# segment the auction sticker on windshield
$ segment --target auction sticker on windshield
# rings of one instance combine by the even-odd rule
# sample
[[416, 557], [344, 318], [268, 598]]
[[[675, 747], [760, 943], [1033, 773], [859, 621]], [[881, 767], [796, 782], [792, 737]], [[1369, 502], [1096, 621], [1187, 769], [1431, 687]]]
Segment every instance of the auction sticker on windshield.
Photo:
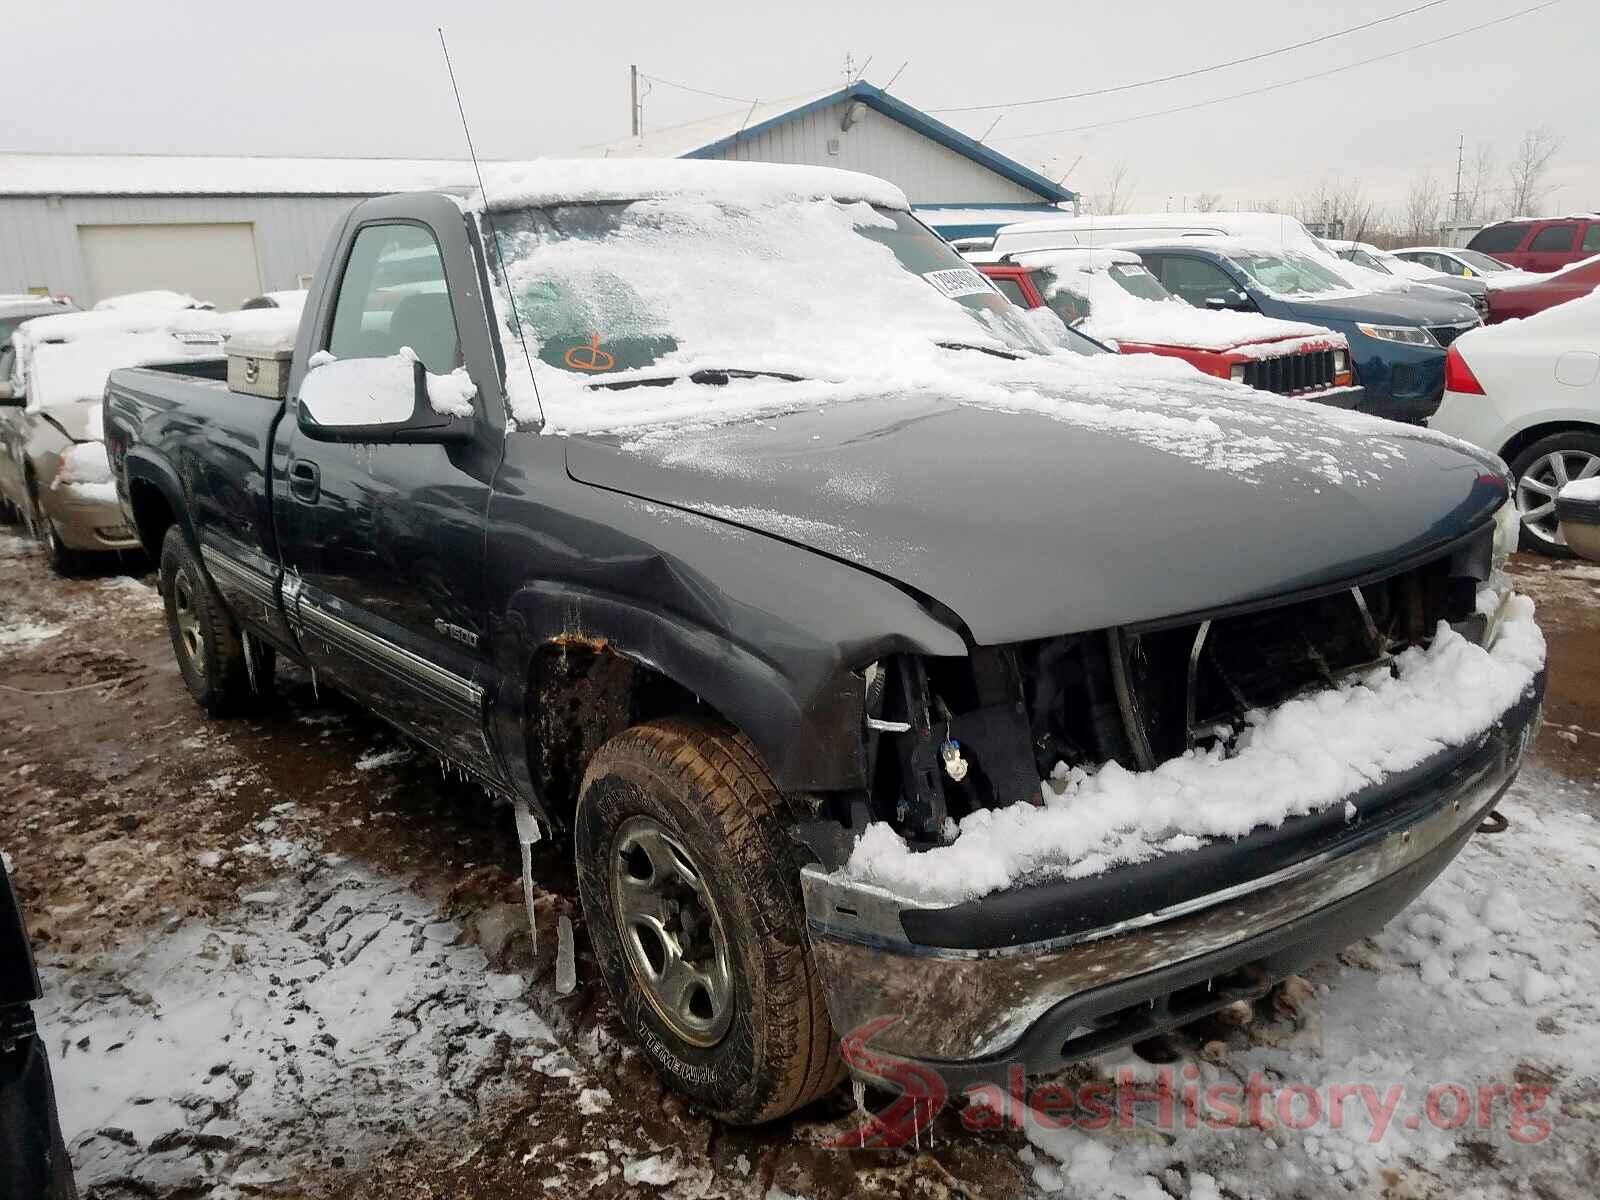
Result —
[[994, 290], [984, 277], [976, 271], [969, 268], [951, 268], [923, 273], [923, 278], [939, 291], [947, 297], [954, 299], [970, 295], [988, 293]]

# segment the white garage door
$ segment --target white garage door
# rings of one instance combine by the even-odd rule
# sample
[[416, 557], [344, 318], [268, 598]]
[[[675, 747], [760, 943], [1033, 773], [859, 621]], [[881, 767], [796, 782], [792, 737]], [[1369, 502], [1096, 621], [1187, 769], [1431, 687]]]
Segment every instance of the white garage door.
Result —
[[201, 224], [79, 225], [79, 242], [84, 257], [91, 302], [115, 295], [157, 289], [181, 291], [215, 304], [219, 310], [236, 310], [241, 302], [260, 293], [261, 287], [252, 223], [217, 223]]

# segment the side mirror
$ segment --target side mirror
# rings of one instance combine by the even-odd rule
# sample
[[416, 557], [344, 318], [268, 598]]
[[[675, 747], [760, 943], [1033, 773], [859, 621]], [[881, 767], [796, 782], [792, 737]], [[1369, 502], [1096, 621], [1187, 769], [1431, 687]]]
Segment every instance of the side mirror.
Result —
[[430, 376], [423, 364], [412, 356], [396, 355], [390, 357], [325, 361], [310, 368], [301, 383], [297, 407], [297, 427], [310, 439], [328, 442], [442, 444], [466, 442], [475, 438], [475, 418], [470, 413], [470, 395], [445, 394], [453, 389], [429, 385], [433, 379], [456, 382], [453, 376]]
[[1249, 311], [1253, 310], [1253, 305], [1246, 293], [1235, 291], [1231, 291], [1221, 295], [1207, 296], [1203, 305], [1208, 309], [1215, 311]]

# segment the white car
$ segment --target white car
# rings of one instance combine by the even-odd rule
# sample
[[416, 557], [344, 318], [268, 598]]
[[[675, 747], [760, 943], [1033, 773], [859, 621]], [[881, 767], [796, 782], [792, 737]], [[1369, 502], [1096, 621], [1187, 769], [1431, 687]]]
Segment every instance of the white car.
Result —
[[1510, 266], [1486, 254], [1465, 248], [1433, 246], [1416, 246], [1397, 249], [1391, 252], [1394, 256], [1437, 272], [1464, 278], [1479, 278], [1490, 288], [1515, 285], [1539, 278], [1538, 274]]
[[1570, 557], [1555, 511], [1555, 496], [1567, 482], [1600, 476], [1600, 295], [1600, 291], [1522, 319], [1472, 330], [1454, 341], [1446, 356], [1445, 395], [1429, 426], [1501, 455], [1516, 481], [1515, 499], [1522, 518], [1522, 547], [1557, 557]]

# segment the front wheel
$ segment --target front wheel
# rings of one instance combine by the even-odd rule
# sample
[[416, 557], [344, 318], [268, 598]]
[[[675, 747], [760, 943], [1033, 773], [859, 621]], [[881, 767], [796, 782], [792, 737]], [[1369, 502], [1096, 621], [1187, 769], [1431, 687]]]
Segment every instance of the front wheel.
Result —
[[1600, 474], [1600, 433], [1567, 431], [1542, 438], [1525, 449], [1512, 460], [1510, 467], [1515, 483], [1515, 498], [1522, 522], [1522, 547], [1553, 557], [1570, 559], [1574, 554], [1561, 537], [1555, 507], [1555, 496], [1566, 483]]
[[843, 1079], [843, 1070], [806, 934], [795, 852], [786, 834], [782, 798], [747, 739], [717, 723], [667, 718], [627, 729], [600, 748], [585, 773], [576, 816], [577, 879], [598, 964], [623, 1019], [660, 1075], [725, 1121], [748, 1124], [775, 1119], [824, 1095]]

